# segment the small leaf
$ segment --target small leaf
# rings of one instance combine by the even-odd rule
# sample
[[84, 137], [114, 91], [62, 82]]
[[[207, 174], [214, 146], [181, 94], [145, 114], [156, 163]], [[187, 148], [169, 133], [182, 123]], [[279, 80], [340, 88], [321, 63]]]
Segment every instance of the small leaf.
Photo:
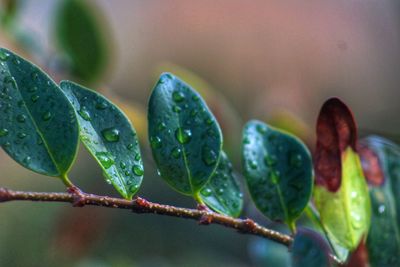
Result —
[[356, 249], [363, 236], [366, 236], [370, 223], [370, 202], [367, 185], [362, 170], [359, 156], [356, 152], [357, 140], [357, 128], [350, 109], [340, 100], [336, 98], [331, 98], [325, 102], [321, 109], [317, 122], [317, 144], [315, 154], [316, 186], [314, 192], [314, 202], [320, 214], [322, 223], [326, 229], [330, 238], [339, 245], [351, 251]]
[[396, 186], [393, 184], [399, 176], [400, 158], [400, 148], [395, 144], [389, 141], [379, 137], [369, 137], [362, 140], [361, 144], [360, 153], [363, 165], [369, 185], [372, 209], [371, 227], [367, 239], [367, 245], [370, 262], [372, 267], [381, 267], [400, 266], [400, 230], [396, 215], [396, 200], [398, 197], [395, 190], [391, 190]]
[[103, 74], [108, 64], [109, 58], [109, 51], [106, 36], [107, 36], [106, 27], [101, 19], [102, 17], [93, 5], [89, 5], [88, 1], [72, 0], [64, 0], [60, 6], [56, 17], [56, 25], [55, 34], [59, 45], [70, 59], [73, 74], [78, 78], [83, 81], [90, 83], [94, 81]]
[[0, 91], [0, 143], [4, 150], [16, 161], [25, 167], [38, 173], [50, 176], [65, 176], [74, 161], [78, 144], [78, 125], [73, 108], [58, 86], [51, 78], [36, 66], [22, 58], [5, 49], [0, 48], [0, 81], [2, 85]]
[[69, 81], [62, 81], [60, 86], [74, 107], [77, 114], [80, 131], [80, 139], [91, 154], [97, 161], [103, 170], [106, 180], [113, 185], [120, 194], [125, 198], [130, 199], [138, 190], [143, 178], [143, 165], [137, 138], [136, 133], [128, 119], [120, 109], [100, 94]]
[[161, 75], [159, 82], [156, 85], [150, 98], [148, 117], [150, 142], [154, 158], [156, 162], [161, 175], [174, 189], [184, 194], [197, 196], [199, 191], [209, 180], [216, 169], [222, 147], [222, 136], [220, 128], [212, 113], [208, 108], [206, 104], [198, 93], [178, 78], [168, 73]]
[[292, 267], [329, 267], [333, 265], [329, 256], [331, 252], [328, 246], [322, 237], [317, 233], [308, 229], [299, 229], [299, 230], [295, 237], [294, 236], [294, 241], [290, 249], [291, 253]]
[[342, 101], [337, 98], [330, 98], [323, 105], [320, 112], [317, 123], [317, 141], [314, 164], [317, 185], [325, 186], [330, 191], [337, 191], [340, 186], [342, 174], [342, 154], [349, 146], [356, 152], [357, 130], [356, 125], [352, 114], [350, 110]]
[[233, 172], [232, 165], [227, 156], [223, 151], [221, 154], [217, 169], [214, 173], [209, 182], [202, 188], [200, 192], [200, 196], [207, 206], [220, 213], [228, 215], [228, 216], [237, 217], [240, 215], [243, 203], [243, 196], [240, 190], [240, 187]]
[[299, 139], [292, 135], [269, 126], [259, 121], [254, 120], [247, 123], [243, 132], [243, 166], [249, 190], [253, 200], [260, 211], [272, 220], [283, 221], [287, 223], [293, 230], [293, 224], [295, 220], [302, 212], [307, 205], [311, 195], [313, 180], [313, 176], [311, 158], [309, 151]]

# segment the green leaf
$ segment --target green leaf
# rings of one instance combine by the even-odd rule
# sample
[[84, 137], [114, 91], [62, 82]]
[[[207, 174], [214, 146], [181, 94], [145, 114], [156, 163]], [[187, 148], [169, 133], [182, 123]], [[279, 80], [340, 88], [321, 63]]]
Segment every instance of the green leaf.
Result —
[[110, 36], [105, 31], [107, 28], [102, 21], [102, 17], [93, 5], [89, 5], [88, 1], [72, 0], [63, 0], [55, 17], [56, 19], [55, 34], [58, 44], [70, 59], [73, 75], [87, 83], [91, 83], [104, 73], [109, 61], [109, 51], [106, 36]]
[[333, 266], [329, 256], [330, 250], [326, 243], [319, 234], [308, 229], [300, 229], [294, 238], [294, 241], [290, 249], [291, 253], [292, 267], [328, 267]]
[[78, 125], [73, 108], [56, 83], [35, 65], [5, 49], [0, 48], [0, 79], [1, 83], [0, 96], [0, 143], [4, 150], [16, 161], [25, 167], [35, 172], [51, 176], [58, 176], [65, 177], [75, 158], [78, 144]]
[[221, 154], [217, 169], [214, 173], [209, 182], [202, 188], [200, 192], [200, 196], [207, 206], [216, 211], [223, 214], [234, 217], [238, 217], [241, 213], [243, 202], [243, 196], [240, 190], [240, 187], [233, 172], [232, 165], [228, 158], [226, 154], [222, 150]]
[[393, 182], [397, 180], [399, 175], [400, 157], [400, 150], [397, 145], [389, 141], [379, 137], [369, 137], [362, 140], [362, 148], [360, 152], [364, 171], [369, 184], [372, 212], [371, 226], [367, 240], [368, 255], [372, 267], [383, 267], [400, 266], [400, 238], [399, 225], [396, 216], [396, 201], [397, 197]]
[[143, 166], [136, 133], [130, 122], [121, 110], [103, 96], [91, 90], [69, 81], [61, 81], [61, 87], [75, 109], [78, 119], [80, 131], [80, 139], [91, 154], [97, 161], [103, 170], [107, 182], [111, 183], [124, 198], [130, 199], [138, 190], [143, 178]]
[[311, 157], [309, 151], [299, 139], [292, 135], [271, 127], [264, 123], [259, 121], [254, 120], [247, 123], [243, 132], [243, 165], [249, 190], [253, 200], [260, 211], [270, 219], [285, 222], [294, 230], [294, 221], [302, 212], [307, 205], [311, 195], [313, 182], [313, 175]]
[[359, 157], [350, 146], [343, 152], [341, 162], [342, 165], [341, 184], [339, 188], [336, 192], [329, 191], [325, 186], [316, 186], [314, 190], [314, 201], [317, 208], [320, 213], [321, 221], [324, 225], [330, 238], [331, 238], [340, 245], [350, 250], [354, 250], [358, 245], [362, 238], [368, 231], [370, 223], [370, 202], [367, 185], [362, 171]]
[[156, 162], [162, 178], [166, 180], [168, 184], [181, 193], [197, 197], [199, 191], [208, 181], [216, 169], [222, 147], [222, 136], [220, 128], [213, 115], [199, 94], [187, 84], [171, 74], [166, 73], [161, 75], [160, 79], [156, 85], [149, 100], [149, 110], [148, 114], [150, 143], [152, 148], [153, 156]]

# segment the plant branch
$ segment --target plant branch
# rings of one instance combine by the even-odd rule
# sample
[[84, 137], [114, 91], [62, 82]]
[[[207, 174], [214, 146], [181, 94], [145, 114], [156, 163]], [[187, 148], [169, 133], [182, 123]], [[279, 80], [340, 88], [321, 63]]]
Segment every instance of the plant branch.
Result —
[[[182, 208], [173, 206], [160, 204], [148, 201], [140, 197], [137, 197], [130, 201], [125, 199], [108, 197], [85, 193], [76, 187], [70, 187], [67, 193], [43, 192], [38, 192], [16, 191], [0, 187], [0, 202], [19, 201], [57, 202], [71, 203], [75, 207], [82, 207], [87, 205], [121, 209], [128, 209], [135, 213], [141, 214], [146, 213], [170, 216], [196, 220], [201, 224], [205, 225], [212, 224], [217, 224], [237, 230], [241, 233], [254, 235], [269, 239], [288, 247], [292, 244], [293, 240], [291, 236], [269, 229], [259, 225], [251, 219], [245, 219], [235, 218], [213, 212], [209, 210], [202, 205], [197, 209]], [[342, 264], [335, 256], [331, 255], [331, 258], [340, 265]]]

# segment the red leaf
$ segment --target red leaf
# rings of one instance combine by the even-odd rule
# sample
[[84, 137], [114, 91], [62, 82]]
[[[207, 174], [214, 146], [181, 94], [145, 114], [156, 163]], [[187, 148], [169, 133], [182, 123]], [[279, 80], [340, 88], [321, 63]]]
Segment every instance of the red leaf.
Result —
[[361, 159], [362, 167], [363, 171], [368, 183], [375, 186], [379, 186], [383, 184], [384, 180], [384, 175], [382, 170], [380, 166], [380, 162], [378, 157], [372, 149], [368, 148], [367, 144], [360, 144], [358, 147], [358, 151]]
[[341, 182], [342, 166], [341, 157], [342, 159], [342, 154], [349, 146], [356, 152], [357, 134], [357, 130], [353, 115], [349, 108], [338, 98], [330, 98], [325, 102], [320, 111], [317, 122], [317, 140], [314, 164], [315, 164], [316, 180], [317, 185], [325, 186], [330, 191], [335, 192], [339, 189]]
[[365, 241], [361, 241], [359, 245], [356, 250], [352, 253], [345, 267], [367, 267], [369, 266], [368, 261], [369, 263], [368, 256], [368, 252], [365, 243]]

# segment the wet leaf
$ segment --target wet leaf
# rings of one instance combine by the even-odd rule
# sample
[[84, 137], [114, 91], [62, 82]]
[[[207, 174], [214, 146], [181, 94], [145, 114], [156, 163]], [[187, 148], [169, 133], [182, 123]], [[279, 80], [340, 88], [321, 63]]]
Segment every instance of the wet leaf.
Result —
[[217, 169], [212, 176], [209, 182], [201, 189], [200, 194], [201, 198], [205, 203], [209, 207], [214, 210], [220, 213], [228, 215], [234, 217], [238, 217], [241, 213], [243, 202], [243, 196], [241, 192], [240, 187], [236, 179], [235, 175], [233, 171], [232, 165], [227, 156], [223, 151], [221, 154]]
[[292, 267], [328, 267], [333, 266], [329, 256], [330, 250], [328, 246], [322, 237], [317, 233], [308, 229], [299, 229], [298, 233], [294, 236], [294, 241], [290, 249], [291, 253]]
[[207, 183], [217, 167], [222, 145], [222, 136], [220, 128], [213, 115], [199, 94], [188, 85], [173, 75], [167, 73], [161, 75], [160, 79], [154, 89], [150, 98], [149, 105], [148, 119], [149, 123], [149, 135], [153, 156], [157, 164], [161, 177], [167, 181], [174, 189], [184, 194], [196, 196], [202, 187]]
[[369, 185], [372, 209], [371, 227], [367, 239], [367, 245], [370, 262], [372, 267], [381, 267], [400, 266], [400, 236], [398, 219], [396, 215], [398, 208], [396, 201], [398, 198], [398, 192], [395, 188], [396, 181], [398, 181], [400, 167], [400, 148], [395, 144], [385, 139], [373, 136], [362, 140], [361, 145], [360, 153], [363, 165]]
[[63, 0], [59, 8], [56, 16], [56, 25], [55, 34], [59, 46], [66, 54], [71, 62], [72, 71], [75, 76], [86, 83], [90, 83], [96, 80], [104, 73], [109, 61], [109, 51], [106, 36], [110, 35], [105, 32], [107, 28], [95, 6], [91, 5], [86, 1], [72, 0]]
[[316, 186], [314, 190], [314, 202], [320, 214], [322, 223], [325, 227], [330, 237], [340, 245], [350, 250], [354, 250], [358, 245], [361, 239], [368, 231], [370, 223], [370, 202], [367, 185], [362, 172], [359, 156], [349, 147], [342, 155], [342, 173], [341, 184], [339, 190], [335, 192], [328, 191], [324, 186]]
[[69, 81], [62, 81], [61, 88], [72, 104], [76, 112], [79, 124], [81, 140], [90, 153], [96, 160], [103, 170], [107, 182], [111, 183], [124, 198], [130, 199], [138, 190], [143, 178], [143, 165], [136, 133], [130, 122], [121, 110], [100, 94], [91, 90]]
[[0, 81], [2, 85], [0, 91], [0, 108], [1, 112], [0, 121], [0, 143], [4, 150], [16, 161], [25, 167], [35, 172], [51, 176], [65, 176], [74, 161], [78, 144], [78, 125], [73, 108], [56, 83], [46, 74], [36, 66], [22, 58], [5, 49], [0, 48]]
[[313, 182], [313, 175], [311, 157], [309, 151], [299, 139], [292, 135], [279, 130], [259, 121], [254, 120], [247, 123], [243, 132], [243, 166], [249, 190], [253, 200], [260, 211], [270, 219], [285, 222], [293, 229], [293, 224], [295, 220], [302, 212], [307, 205], [311, 195]]

